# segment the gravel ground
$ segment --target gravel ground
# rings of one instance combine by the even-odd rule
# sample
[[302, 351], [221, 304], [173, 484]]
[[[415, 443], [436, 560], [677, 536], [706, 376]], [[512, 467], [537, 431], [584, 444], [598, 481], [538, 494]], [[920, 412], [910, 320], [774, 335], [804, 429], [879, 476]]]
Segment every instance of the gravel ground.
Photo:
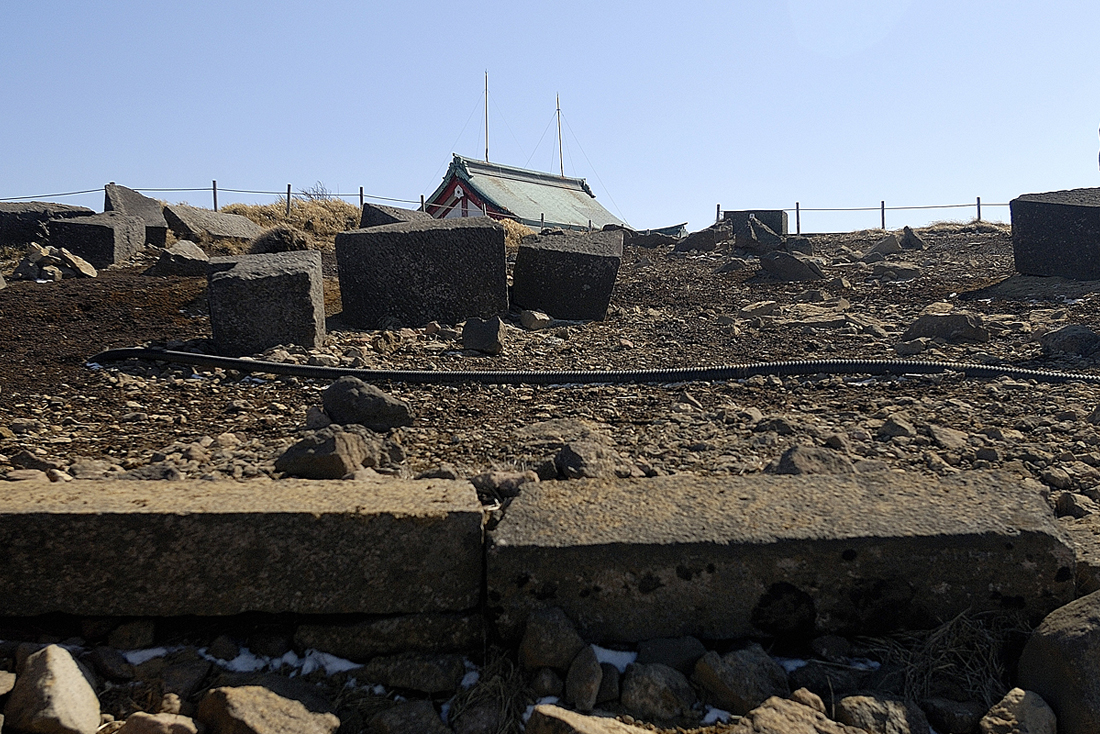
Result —
[[[774, 471], [783, 452], [796, 445], [828, 446], [843, 453], [857, 470], [889, 469], [941, 473], [1002, 466], [1042, 479], [1058, 490], [1089, 490], [1100, 481], [1100, 436], [1088, 417], [1100, 401], [1100, 387], [1082, 383], [1048, 384], [1013, 379], [979, 380], [951, 374], [923, 376], [822, 375], [657, 385], [459, 386], [380, 385], [413, 405], [415, 423], [390, 435], [405, 448], [405, 461], [381, 470], [411, 476], [447, 465], [464, 477], [495, 469], [533, 469], [547, 477], [549, 454], [521, 428], [548, 421], [570, 421], [563, 430], [586, 430], [614, 448], [617, 471], [640, 476], [689, 472], [706, 475]], [[885, 265], [905, 261], [919, 267], [918, 277], [894, 283], [879, 264], [858, 261], [884, 234], [878, 231], [811, 237], [816, 254], [824, 260], [826, 280], [792, 283], [768, 281], [751, 258], [742, 270], [717, 274], [728, 253], [691, 254], [627, 247], [607, 320], [525, 332], [511, 314], [504, 351], [495, 357], [462, 351], [459, 324], [377, 333], [341, 326], [337, 280], [326, 279], [329, 343], [312, 354], [294, 347], [270, 350], [264, 356], [281, 361], [319, 361], [357, 367], [436, 369], [584, 369], [699, 366], [788, 359], [893, 358], [902, 333], [926, 308], [979, 313], [992, 338], [980, 343], [932, 341], [919, 358], [1099, 373], [1092, 357], [1044, 353], [1037, 337], [1066, 324], [1097, 325], [1095, 284], [1014, 275], [1010, 235], [1005, 227], [981, 225], [940, 226], [919, 232], [928, 246], [888, 256]], [[10, 282], [0, 296], [0, 473], [17, 479], [20, 468], [51, 470], [74, 476], [278, 478], [273, 460], [298, 437], [326, 382], [133, 362], [89, 369], [84, 360], [104, 348], [150, 344], [203, 349], [209, 336], [203, 278], [146, 278], [137, 264], [105, 270], [99, 278], [52, 283]]]

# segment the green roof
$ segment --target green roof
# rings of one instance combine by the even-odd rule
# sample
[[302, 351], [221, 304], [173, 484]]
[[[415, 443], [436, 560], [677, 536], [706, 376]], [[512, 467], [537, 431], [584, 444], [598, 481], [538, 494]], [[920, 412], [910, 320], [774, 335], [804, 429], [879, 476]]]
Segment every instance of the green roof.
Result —
[[482, 199], [524, 224], [536, 228], [541, 225], [577, 229], [591, 227], [598, 229], [608, 224], [626, 225], [597, 202], [585, 179], [566, 177], [476, 160], [455, 154], [442, 183], [427, 201], [431, 205], [442, 194], [454, 175]]

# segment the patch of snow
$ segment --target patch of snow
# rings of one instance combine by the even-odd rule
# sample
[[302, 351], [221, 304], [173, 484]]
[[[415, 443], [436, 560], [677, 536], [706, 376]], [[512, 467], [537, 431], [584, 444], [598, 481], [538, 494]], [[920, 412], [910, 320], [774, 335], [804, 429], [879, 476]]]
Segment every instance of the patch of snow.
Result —
[[592, 645], [599, 663], [608, 663], [616, 667], [620, 673], [624, 673], [627, 666], [635, 662], [637, 656], [637, 652], [631, 652], [612, 650], [600, 647], [596, 645]]
[[847, 661], [850, 666], [859, 670], [869, 671], [873, 671], [877, 670], [881, 667], [881, 663], [867, 658], [852, 658]]
[[461, 682], [461, 688], [466, 689], [473, 687], [478, 682], [480, 675], [478, 671], [474, 670], [466, 672]]
[[731, 716], [730, 712], [707, 705], [706, 708], [706, 713], [701, 723], [704, 725], [708, 725], [716, 723], [724, 723], [728, 722]]
[[230, 660], [225, 660], [209, 655], [206, 648], [201, 648], [198, 652], [202, 657], [231, 672], [256, 672], [269, 666], [271, 662], [270, 658], [254, 654], [248, 648], [242, 647], [238, 656]]
[[170, 652], [169, 648], [163, 647], [125, 651], [122, 653], [126, 660], [132, 665], [139, 665], [149, 660], [164, 656]]
[[306, 675], [318, 669], [323, 669], [326, 675], [330, 675], [362, 667], [362, 665], [336, 656], [313, 649], [308, 649], [302, 661], [301, 674]]
[[794, 658], [774, 657], [773, 659], [783, 667], [785, 671], [789, 674], [802, 667], [806, 666], [809, 663], [803, 659]]
[[539, 699], [533, 704], [527, 706], [523, 715], [522, 720], [525, 725], [528, 722], [536, 706], [547, 704], [556, 704], [560, 701], [559, 697], [553, 696], [548, 696]]

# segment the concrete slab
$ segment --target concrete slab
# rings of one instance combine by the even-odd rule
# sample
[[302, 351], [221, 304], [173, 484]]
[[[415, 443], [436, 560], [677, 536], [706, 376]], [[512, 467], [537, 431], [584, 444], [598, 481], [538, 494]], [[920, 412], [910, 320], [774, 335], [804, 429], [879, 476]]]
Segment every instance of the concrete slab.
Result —
[[197, 242], [208, 242], [224, 240], [245, 242], [263, 233], [263, 228], [245, 216], [222, 213], [181, 204], [165, 206], [163, 212], [169, 226], [180, 239], [187, 239]]
[[280, 344], [294, 344], [308, 348], [322, 346], [325, 336], [322, 257], [319, 251], [292, 252], [211, 258], [207, 264], [208, 286], [207, 290], [213, 339], [219, 354], [235, 356], [251, 355]]
[[248, 611], [319, 614], [342, 613], [395, 614], [469, 610], [478, 604], [482, 577], [482, 510], [472, 485], [465, 481], [384, 479], [376, 481], [184, 481], [180, 482], [94, 481], [9, 483], [0, 497], [0, 589], [4, 589], [3, 614], [15, 616], [60, 612], [82, 615], [164, 616], [237, 614]]
[[371, 227], [404, 222], [425, 221], [434, 218], [425, 212], [371, 203], [364, 203], [362, 207], [360, 226], [363, 229]]
[[968, 472], [950, 480], [893, 473], [842, 476], [664, 477], [635, 480], [585, 480], [546, 482], [525, 486], [491, 534], [487, 554], [488, 605], [504, 637], [515, 638], [531, 608], [561, 606], [588, 641], [630, 641], [686, 635], [721, 640], [783, 630], [795, 634], [857, 631], [868, 635], [892, 629], [932, 626], [964, 611], [1021, 610], [1035, 620], [1074, 598], [1074, 554], [1042, 498], [1039, 484], [1007, 474]]
[[349, 231], [337, 234], [335, 242], [343, 309], [341, 318], [349, 324], [363, 328], [376, 329], [398, 326], [418, 327], [432, 321], [453, 325], [470, 317], [487, 318], [505, 313], [508, 305], [504, 227], [487, 216], [467, 219], [420, 220]]
[[1024, 275], [1057, 276], [1078, 280], [1100, 280], [1100, 188], [1081, 188], [1077, 189], [1021, 195], [1010, 202], [1015, 270]]
[[526, 237], [519, 247], [513, 272], [513, 300], [519, 307], [542, 311], [556, 318], [571, 320], [602, 320], [606, 315], [623, 253], [623, 235], [620, 230], [585, 234], [569, 234]]
[[116, 211], [141, 218], [145, 224], [145, 244], [163, 248], [166, 243], [168, 225], [164, 216], [161, 202], [141, 194], [137, 191], [111, 182], [105, 186], [104, 211]]
[[23, 245], [36, 241], [42, 244], [48, 244], [41, 231], [51, 220], [67, 218], [90, 216], [96, 213], [93, 210], [85, 207], [43, 202], [0, 202], [0, 246], [14, 246]]
[[736, 234], [747, 233], [749, 229], [749, 217], [753, 216], [778, 235], [788, 235], [788, 216], [785, 210], [730, 210], [723, 212], [723, 221], [732, 225]]
[[109, 211], [89, 216], [51, 220], [48, 225], [51, 245], [69, 250], [98, 268], [105, 268], [111, 265], [124, 262], [144, 248], [145, 239], [145, 223], [141, 218], [114, 211]]

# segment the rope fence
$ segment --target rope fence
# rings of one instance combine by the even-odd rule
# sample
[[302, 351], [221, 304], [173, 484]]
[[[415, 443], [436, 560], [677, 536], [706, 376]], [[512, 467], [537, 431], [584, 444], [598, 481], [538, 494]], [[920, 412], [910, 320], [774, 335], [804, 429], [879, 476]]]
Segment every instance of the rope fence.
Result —
[[[367, 199], [404, 204], [418, 205], [423, 209], [426, 199], [422, 194], [418, 200], [398, 198], [366, 194], [364, 187], [359, 187], [358, 193], [348, 193], [330, 192], [322, 188], [314, 192], [307, 190], [295, 193], [289, 183], [284, 191], [249, 189], [219, 188], [215, 179], [209, 187], [173, 188], [135, 188], [134, 190], [143, 193], [211, 192], [213, 209], [218, 211], [218, 192], [285, 197], [288, 216], [293, 199], [304, 201], [329, 198], [349, 199], [357, 195], [361, 208]], [[803, 212], [847, 212], [880, 211], [880, 227], [886, 230], [886, 211], [895, 211], [964, 209], [975, 208], [975, 221], [982, 221], [982, 197], [976, 197], [975, 202], [962, 204], [886, 206], [885, 200], [881, 200], [879, 206], [841, 207], [802, 207], [798, 201], [793, 208], [785, 208], [780, 211], [795, 214], [796, 234], [801, 234], [801, 216]], [[0, 202], [9, 202], [59, 198], [97, 193], [103, 188], [73, 191], [26, 196], [0, 197]], [[985, 203], [986, 207], [1009, 207], [1008, 203]], [[722, 206], [717, 204], [717, 221], [722, 219]]]

